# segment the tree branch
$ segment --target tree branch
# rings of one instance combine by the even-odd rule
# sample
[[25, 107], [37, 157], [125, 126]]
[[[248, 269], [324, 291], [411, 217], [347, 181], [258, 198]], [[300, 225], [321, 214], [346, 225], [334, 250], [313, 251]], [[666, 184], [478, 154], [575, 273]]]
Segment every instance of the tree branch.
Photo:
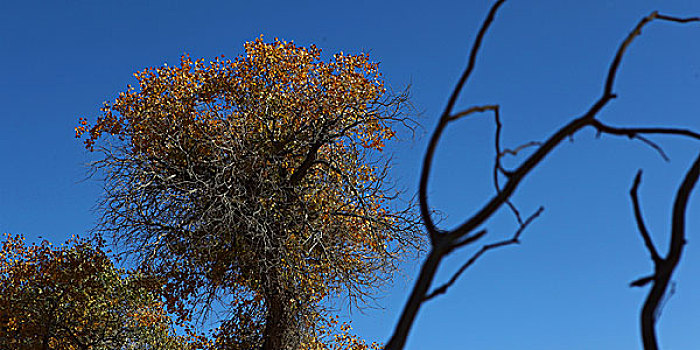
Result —
[[645, 278], [654, 283], [644, 303], [640, 317], [640, 323], [644, 348], [646, 350], [658, 350], [658, 343], [655, 331], [655, 325], [661, 300], [666, 293], [672, 275], [680, 260], [685, 242], [685, 216], [689, 198], [700, 176], [700, 153], [686, 174], [682, 183], [677, 191], [673, 209], [670, 247], [666, 258], [654, 262], [655, 268], [654, 276]]
[[[497, 11], [506, 0], [498, 0], [491, 8], [476, 37], [471, 50], [467, 66], [452, 92], [448, 102], [435, 130], [429, 141], [421, 172], [419, 188], [419, 203], [421, 215], [429, 235], [432, 243], [436, 245], [438, 238], [438, 231], [433, 221], [427, 199], [427, 192], [428, 182], [434, 154], [439, 140], [445, 128], [450, 121], [452, 110], [456, 102], [458, 96], [475, 67], [477, 55], [484, 37], [494, 19]], [[391, 349], [393, 345], [393, 341], [387, 345], [387, 349]], [[399, 341], [398, 349], [403, 347], [403, 341]]]
[[[464, 264], [463, 264], [449, 280], [449, 281], [429, 294], [424, 299], [425, 302], [439, 295], [446, 293], [447, 289], [452, 286], [463, 272], [472, 265], [485, 253], [491, 250], [501, 247], [514, 244], [518, 244], [520, 243], [519, 239], [521, 234], [529, 224], [543, 212], [544, 208], [541, 207], [523, 222], [514, 234], [512, 238], [494, 243], [485, 245]], [[485, 230], [480, 232], [485, 232]]]
[[497, 11], [506, 0], [498, 0], [491, 8], [473, 44], [467, 66], [454, 89], [438, 123], [437, 127], [430, 139], [422, 167], [419, 186], [419, 206], [422, 219], [430, 238], [432, 249], [422, 267], [417, 281], [391, 338], [384, 349], [397, 350], [403, 349], [408, 334], [412, 326], [425, 294], [429, 287], [439, 264], [448, 246], [444, 241], [444, 236], [440, 235], [431, 216], [432, 210], [428, 207], [427, 194], [428, 181], [434, 153], [441, 135], [447, 125], [452, 110], [459, 94], [475, 66], [477, 54], [481, 46], [482, 40], [494, 19]]
[[638, 188], [640, 184], [641, 180], [642, 171], [640, 169], [635, 176], [634, 183], [630, 191], [630, 194], [633, 205], [635, 218], [637, 225], [638, 229], [651, 256], [652, 261], [656, 264], [660, 263], [662, 259], [659, 255], [644, 222], [643, 216], [641, 210], [638, 197]]
[[[513, 171], [502, 171], [508, 180], [500, 190], [497, 183], [497, 193], [480, 209], [462, 224], [449, 231], [442, 231], [437, 228], [431, 216], [427, 193], [428, 182], [433, 159], [440, 137], [450, 122], [477, 111], [494, 110], [497, 114], [498, 106], [473, 107], [465, 111], [452, 115], [452, 110], [458, 96], [474, 68], [477, 55], [484, 37], [498, 10], [505, 0], [498, 0], [493, 4], [476, 37], [471, 50], [467, 66], [452, 93], [447, 104], [429, 141], [423, 162], [419, 185], [419, 202], [422, 219], [431, 240], [432, 249], [422, 267], [418, 279], [406, 304], [393, 334], [386, 346], [385, 350], [398, 350], [403, 349], [406, 339], [434, 276], [438, 266], [443, 257], [450, 252], [452, 245], [465, 237], [475, 237], [468, 235], [480, 226], [505, 204], [511, 206], [510, 198], [524, 178], [552, 151], [565, 139], [571, 137], [581, 129], [587, 126], [593, 126], [600, 132], [629, 135], [630, 131], [684, 135], [698, 138], [696, 133], [677, 129], [625, 129], [607, 127], [595, 119], [597, 115], [608, 102], [617, 96], [613, 93], [613, 86], [622, 59], [627, 49], [634, 39], [641, 34], [641, 29], [648, 23], [655, 19], [684, 23], [699, 20], [695, 18], [683, 19], [660, 15], [655, 12], [643, 18], [621, 43], [609, 68], [602, 95], [583, 115], [572, 120], [554, 133], [543, 143]], [[497, 139], [500, 139], [500, 121], [497, 121]], [[496, 161], [496, 173], [499, 169], [499, 160]]]
[[598, 132], [616, 135], [626, 136], [630, 138], [634, 138], [641, 134], [658, 134], [682, 136], [689, 137], [700, 141], [700, 134], [691, 130], [674, 128], [648, 127], [639, 128], [625, 127], [614, 127], [606, 125], [597, 120], [591, 121], [591, 126], [595, 128]]

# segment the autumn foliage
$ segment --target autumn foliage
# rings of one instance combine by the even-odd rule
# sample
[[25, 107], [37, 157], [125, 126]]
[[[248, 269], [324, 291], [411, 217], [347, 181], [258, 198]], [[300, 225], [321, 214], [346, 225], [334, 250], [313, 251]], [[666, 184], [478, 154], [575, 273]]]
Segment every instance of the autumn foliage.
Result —
[[413, 127], [406, 115], [406, 95], [388, 93], [376, 64], [366, 55], [335, 54], [328, 62], [321, 59], [321, 50], [313, 46], [306, 48], [279, 39], [267, 44], [260, 38], [245, 45], [245, 54], [231, 61], [221, 57], [209, 62], [182, 57], [180, 65], [146, 69], [135, 74], [139, 86], [130, 87], [102, 109], [102, 115], [92, 124], [82, 117], [76, 131], [88, 149], [100, 151], [95, 170], [104, 175], [106, 192], [101, 208], [104, 217], [98, 232], [115, 239], [143, 269], [166, 280], [165, 295], [169, 309], [186, 319], [216, 306], [227, 311], [214, 335], [220, 348], [232, 349], [362, 349], [371, 346], [350, 335], [348, 326], [339, 325], [325, 306], [329, 299], [344, 299], [360, 307], [389, 281], [400, 260], [420, 245], [418, 220], [410, 205], [397, 205], [398, 193], [387, 177], [388, 162], [382, 153], [386, 142], [394, 138], [396, 126]]
[[115, 267], [104, 251], [84, 240], [74, 238], [57, 248], [46, 241], [38, 245], [27, 245], [22, 236], [5, 235], [0, 252], [0, 349], [80, 350], [121, 349], [191, 349], [196, 345], [193, 338], [175, 335], [173, 323], [154, 292], [157, 285], [134, 271], [128, 272]]

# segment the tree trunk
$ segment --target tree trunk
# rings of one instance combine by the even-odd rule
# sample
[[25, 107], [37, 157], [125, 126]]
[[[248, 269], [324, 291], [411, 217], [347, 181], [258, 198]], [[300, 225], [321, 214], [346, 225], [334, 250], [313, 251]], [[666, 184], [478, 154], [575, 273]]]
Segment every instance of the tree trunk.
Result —
[[288, 326], [286, 319], [285, 305], [280, 294], [273, 292], [266, 295], [267, 313], [265, 325], [265, 329], [263, 333], [263, 343], [262, 350], [282, 350], [286, 349], [286, 335]]

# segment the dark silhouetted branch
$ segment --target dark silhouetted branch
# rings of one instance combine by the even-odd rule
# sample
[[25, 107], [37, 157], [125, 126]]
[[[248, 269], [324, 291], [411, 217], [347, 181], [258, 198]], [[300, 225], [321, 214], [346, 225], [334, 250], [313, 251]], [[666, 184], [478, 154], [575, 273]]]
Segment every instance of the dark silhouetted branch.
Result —
[[638, 279], [630, 283], [630, 287], [642, 287], [653, 281], [654, 277], [653, 274], [652, 276], [648, 276], [641, 278]]
[[684, 136], [700, 140], [700, 133], [685, 129], [652, 127], [640, 128], [625, 128], [608, 126], [597, 120], [595, 120], [590, 124], [597, 130], [602, 133], [625, 136], [633, 138], [640, 134], [662, 134], [669, 135]]
[[[666, 157], [659, 146], [640, 135], [645, 134], [668, 134], [700, 138], [697, 133], [681, 129], [651, 128], [614, 128], [603, 124], [595, 118], [608, 102], [616, 97], [612, 90], [620, 64], [627, 49], [645, 25], [655, 19], [682, 23], [698, 21], [697, 17], [685, 19], [662, 15], [655, 12], [643, 18], [627, 36], [620, 45], [610, 65], [604, 85], [603, 93], [584, 114], [574, 119], [556, 131], [542, 143], [528, 143], [509, 152], [501, 151], [500, 144], [501, 125], [498, 105], [476, 106], [455, 114], [452, 113], [457, 98], [475, 66], [478, 53], [485, 35], [494, 19], [497, 12], [505, 0], [498, 0], [493, 4], [476, 37], [471, 49], [467, 66], [454, 89], [429, 141], [421, 170], [419, 186], [419, 203], [422, 220], [430, 238], [432, 248], [423, 264], [410, 296], [405, 305], [393, 334], [384, 350], [398, 350], [402, 349], [422, 303], [435, 295], [443, 293], [459, 276], [470, 265], [487, 250], [510, 244], [517, 243], [518, 232], [513, 239], [486, 246], [464, 265], [446, 285], [437, 289], [432, 294], [427, 294], [441, 260], [454, 249], [455, 245], [462, 246], [475, 241], [485, 235], [485, 230], [472, 234], [477, 228], [481, 226], [505, 205], [511, 208], [519, 222], [521, 232], [539, 212], [523, 222], [518, 211], [509, 200], [523, 179], [552, 151], [565, 139], [572, 139], [574, 134], [583, 128], [589, 126], [593, 127], [600, 133], [626, 136], [639, 139], [653, 147]], [[493, 110], [496, 121], [496, 162], [494, 168], [494, 179], [496, 194], [462, 224], [448, 231], [440, 230], [435, 224], [431, 216], [432, 211], [428, 203], [427, 189], [433, 160], [439, 140], [448, 124], [473, 113]], [[526, 147], [538, 146], [518, 167], [511, 171], [502, 168], [500, 158], [507, 153], [516, 153]], [[499, 171], [507, 180], [501, 188], [498, 182]]]
[[483, 106], [475, 106], [470, 108], [466, 110], [450, 116], [448, 117], [447, 121], [453, 121], [469, 115], [477, 112], [496, 111], [498, 110], [499, 106], [497, 105], [487, 105]]
[[[438, 237], [438, 231], [431, 216], [431, 212], [427, 200], [427, 188], [433, 157], [439, 140], [445, 128], [450, 121], [452, 112], [458, 96], [475, 67], [477, 55], [484, 37], [494, 19], [497, 11], [506, 0], [498, 0], [492, 7], [474, 41], [466, 68], [452, 92], [444, 111], [441, 116], [437, 126], [429, 141], [421, 172], [419, 188], [419, 202], [421, 215], [429, 235], [433, 244], [436, 244]], [[390, 349], [394, 346], [394, 342], [390, 341], [386, 349]], [[400, 341], [401, 345], [397, 348], [402, 348], [404, 341]], [[423, 297], [421, 296], [414, 299], [418, 301]]]
[[637, 225], [638, 229], [651, 256], [651, 258], [655, 264], [659, 264], [662, 259], [659, 255], [652, 240], [644, 221], [639, 202], [638, 195], [638, 188], [640, 184], [641, 180], [642, 171], [640, 169], [635, 177], [634, 183], [630, 191], [630, 194], [633, 205], [635, 218]]
[[428, 180], [435, 151], [442, 133], [447, 125], [458, 96], [475, 66], [477, 54], [486, 33], [494, 19], [497, 11], [506, 0], [498, 0], [491, 8], [473, 44], [466, 69], [460, 78], [452, 93], [445, 109], [441, 116], [437, 126], [430, 139], [422, 167], [419, 186], [419, 205], [422, 219], [430, 238], [432, 248], [421, 269], [418, 279], [402, 313], [394, 332], [384, 349], [398, 350], [403, 348], [409, 332], [412, 326], [425, 294], [430, 286], [437, 268], [449, 246], [444, 240], [446, 236], [440, 235], [431, 216], [432, 211], [429, 207], [427, 197]]
[[[460, 267], [447, 283], [436, 289], [425, 297], [424, 302], [442, 294], [446, 293], [447, 289], [454, 284], [461, 274], [468, 268], [476, 262], [482, 255], [491, 250], [501, 247], [514, 244], [518, 244], [520, 243], [519, 239], [522, 233], [531, 222], [543, 212], [544, 208], [541, 207], [523, 222], [514, 234], [512, 238], [494, 243], [485, 245], [464, 264]], [[480, 232], [485, 232], [485, 230]]]
[[631, 139], [637, 139], [643, 142], [657, 151], [664, 160], [669, 161], [669, 157], [665, 153], [663, 149], [657, 144], [641, 135], [644, 134], [655, 134], [681, 136], [688, 137], [700, 140], [700, 134], [691, 130], [672, 128], [656, 128], [652, 127], [642, 128], [624, 128], [608, 126], [597, 120], [593, 120], [590, 125], [595, 128], [599, 135], [603, 133], [612, 135], [625, 136]]
[[477, 240], [481, 238], [487, 233], [487, 229], [484, 229], [466, 238], [459, 242], [454, 243], [450, 248], [450, 252], [460, 247], [473, 243]]
[[[645, 241], [654, 261], [654, 275], [632, 282], [631, 286], [642, 286], [651, 282], [653, 283], [642, 309], [640, 321], [644, 350], [658, 350], [658, 343], [655, 328], [661, 302], [668, 288], [672, 275], [680, 260], [685, 242], [685, 219], [689, 198], [700, 175], [700, 153], [686, 174], [682, 183], [677, 191], [674, 203], [672, 217], [671, 240], [669, 250], [665, 258], [658, 257], [651, 243], [645, 228], [638, 217], [637, 221]], [[639, 215], [636, 194], [632, 197], [635, 204], [635, 218]], [[640, 173], [638, 173], [632, 193], [634, 194], [639, 183]]]

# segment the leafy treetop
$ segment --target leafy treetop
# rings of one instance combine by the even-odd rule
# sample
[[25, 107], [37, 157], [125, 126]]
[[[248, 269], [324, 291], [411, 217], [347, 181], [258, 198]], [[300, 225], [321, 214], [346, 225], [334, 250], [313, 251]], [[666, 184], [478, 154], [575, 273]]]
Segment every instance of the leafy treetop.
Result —
[[267, 44], [260, 38], [245, 45], [245, 54], [231, 61], [221, 57], [207, 63], [183, 55], [179, 66], [150, 68], [137, 73], [138, 89], [130, 86], [112, 103], [107, 103], [93, 126], [81, 117], [76, 133], [92, 151], [105, 135], [113, 141], [99, 147], [102, 157], [95, 165], [107, 175], [101, 232], [110, 232], [148, 271], [165, 279], [169, 309], [188, 319], [195, 310], [208, 310], [214, 301], [224, 302], [229, 316], [223, 321], [217, 337], [231, 348], [251, 348], [251, 344], [262, 344], [263, 350], [290, 348], [322, 338], [320, 326], [333, 318], [322, 305], [326, 299], [344, 295], [352, 304], [361, 305], [388, 281], [403, 256], [421, 243], [418, 221], [410, 205], [400, 209], [394, 200], [399, 195], [387, 177], [389, 162], [381, 155], [387, 141], [395, 137], [395, 125], [412, 126], [404, 114], [407, 106], [406, 94], [394, 95], [387, 91], [376, 64], [366, 55], [335, 54], [329, 62], [322, 61], [320, 48], [305, 48], [278, 39]]

